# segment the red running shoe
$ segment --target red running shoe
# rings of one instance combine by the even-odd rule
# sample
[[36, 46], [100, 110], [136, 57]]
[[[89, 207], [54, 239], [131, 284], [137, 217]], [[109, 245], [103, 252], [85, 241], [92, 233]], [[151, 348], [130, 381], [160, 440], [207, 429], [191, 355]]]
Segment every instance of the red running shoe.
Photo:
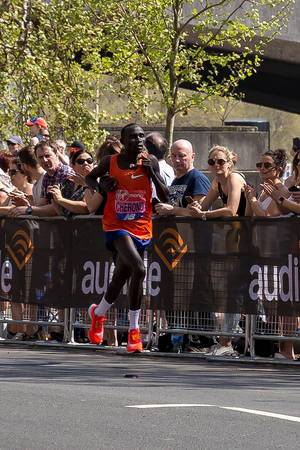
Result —
[[88, 308], [88, 313], [91, 319], [91, 325], [90, 329], [88, 333], [89, 339], [92, 344], [96, 344], [98, 345], [102, 343], [103, 342], [104, 324], [105, 320], [105, 316], [99, 316], [95, 315], [95, 308], [99, 305], [93, 304]]
[[128, 335], [127, 352], [142, 352], [143, 348], [140, 331], [139, 329], [131, 329], [133, 330], [129, 330]]

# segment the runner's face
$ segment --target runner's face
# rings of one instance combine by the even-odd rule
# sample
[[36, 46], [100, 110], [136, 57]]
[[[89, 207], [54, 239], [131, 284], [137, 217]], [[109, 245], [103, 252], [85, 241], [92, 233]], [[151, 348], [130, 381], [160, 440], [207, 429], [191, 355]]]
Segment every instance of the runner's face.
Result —
[[125, 130], [124, 140], [124, 144], [125, 150], [129, 153], [138, 155], [138, 154], [144, 150], [145, 150], [144, 143], [145, 139], [145, 135], [143, 130], [141, 127], [137, 126], [133, 126]]

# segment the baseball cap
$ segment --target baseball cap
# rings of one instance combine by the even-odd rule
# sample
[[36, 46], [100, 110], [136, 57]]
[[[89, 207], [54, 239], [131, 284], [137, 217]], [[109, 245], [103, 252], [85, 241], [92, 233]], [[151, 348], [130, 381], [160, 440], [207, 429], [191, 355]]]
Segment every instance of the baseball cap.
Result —
[[67, 147], [74, 149], [73, 148], [77, 150], [85, 150], [85, 146], [81, 141], [77, 140], [74, 140], [76, 141], [72, 141], [74, 142]]
[[295, 152], [296, 152], [300, 151], [300, 141], [299, 137], [295, 137], [294, 139], [293, 137], [293, 145], [292, 147]]
[[23, 142], [20, 136], [16, 135], [13, 135], [9, 137], [6, 141], [9, 145], [9, 143], [23, 145]]
[[36, 117], [33, 117], [29, 120], [26, 123], [27, 126], [30, 126], [37, 125], [43, 128], [48, 128], [48, 126], [44, 118], [35, 116]]

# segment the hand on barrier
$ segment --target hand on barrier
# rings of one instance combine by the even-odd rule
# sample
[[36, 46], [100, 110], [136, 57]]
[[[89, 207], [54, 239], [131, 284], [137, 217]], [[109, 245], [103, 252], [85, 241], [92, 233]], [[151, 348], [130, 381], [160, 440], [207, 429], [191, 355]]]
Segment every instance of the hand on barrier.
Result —
[[9, 211], [8, 216], [13, 217], [17, 217], [21, 215], [26, 215], [26, 211], [28, 207], [29, 206], [13, 206], [11, 210]]
[[174, 210], [174, 206], [171, 205], [166, 203], [159, 203], [155, 206], [155, 210], [158, 215], [164, 216], [168, 215], [172, 215]]
[[27, 197], [23, 192], [19, 191], [14, 191], [10, 193], [9, 192], [9, 196], [13, 204], [13, 205], [18, 206], [26, 206], [26, 207], [30, 206], [30, 203]]
[[203, 214], [202, 208], [200, 204], [196, 201], [193, 201], [187, 205], [187, 207], [190, 213], [193, 217], [198, 217]]

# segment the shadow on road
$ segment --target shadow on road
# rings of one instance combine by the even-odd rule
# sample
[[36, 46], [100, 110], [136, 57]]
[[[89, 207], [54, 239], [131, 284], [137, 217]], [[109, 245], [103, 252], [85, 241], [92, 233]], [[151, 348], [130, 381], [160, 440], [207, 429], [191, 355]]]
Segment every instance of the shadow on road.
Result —
[[35, 349], [27, 350], [2, 347], [0, 351], [0, 381], [11, 382], [26, 382], [39, 384], [51, 382], [62, 384], [69, 384], [88, 385], [97, 384], [120, 387], [126, 386], [130, 383], [134, 383], [136, 388], [153, 387], [170, 386], [180, 386], [184, 389], [204, 388], [209, 389], [266, 389], [277, 389], [286, 388], [298, 390], [300, 385], [300, 373], [298, 367], [272, 367], [219, 363], [210, 363], [200, 360], [184, 360], [161, 358], [144, 358], [139, 355], [123, 356], [102, 352], [93, 353], [79, 352], [71, 352], [59, 350], [45, 350]]

